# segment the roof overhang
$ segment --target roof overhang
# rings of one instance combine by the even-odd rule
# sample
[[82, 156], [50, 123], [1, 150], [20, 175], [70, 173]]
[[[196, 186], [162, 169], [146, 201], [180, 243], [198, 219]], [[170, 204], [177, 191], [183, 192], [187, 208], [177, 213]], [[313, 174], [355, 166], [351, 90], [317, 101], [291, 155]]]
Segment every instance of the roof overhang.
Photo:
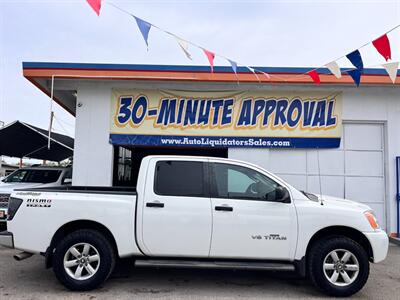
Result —
[[50, 136], [50, 149], [48, 149], [48, 131], [20, 121], [15, 121], [0, 129], [0, 155], [22, 158], [24, 157], [44, 160], [57, 161], [61, 161], [72, 156], [73, 155], [74, 139], [68, 136], [52, 132]]
[[[306, 73], [314, 68], [282, 67], [256, 67], [257, 70], [270, 74], [270, 78], [260, 72], [256, 76], [246, 67], [238, 67], [236, 75], [230, 67], [221, 66], [214, 67], [214, 72], [210, 72], [210, 66], [151, 65], [119, 64], [62, 63], [40, 62], [23, 62], [23, 76], [50, 97], [52, 79], [73, 80], [96, 80], [100, 81], [109, 80], [154, 81], [194, 82], [211, 83], [233, 83], [267, 85], [315, 85], [310, 77]], [[73, 115], [75, 115], [76, 97], [76, 90], [70, 88], [62, 88], [55, 85], [53, 92], [55, 101]], [[393, 85], [388, 75], [384, 69], [372, 69], [366, 68], [363, 73], [361, 81], [362, 86], [367, 85]], [[322, 68], [318, 70], [322, 86], [340, 85], [345, 86], [354, 86], [353, 79], [342, 70], [343, 75], [338, 80], [327, 68]], [[400, 69], [396, 75], [400, 78]], [[399, 79], [394, 85], [400, 85]]]

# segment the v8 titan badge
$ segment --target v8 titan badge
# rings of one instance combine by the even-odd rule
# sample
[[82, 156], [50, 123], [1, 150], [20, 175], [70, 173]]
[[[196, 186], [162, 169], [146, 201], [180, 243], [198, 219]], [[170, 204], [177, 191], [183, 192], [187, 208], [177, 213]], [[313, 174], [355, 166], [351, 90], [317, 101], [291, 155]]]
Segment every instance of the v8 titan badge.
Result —
[[269, 234], [267, 235], [251, 235], [252, 239], [257, 240], [287, 240], [287, 238], [286, 236], [282, 236], [278, 234]]

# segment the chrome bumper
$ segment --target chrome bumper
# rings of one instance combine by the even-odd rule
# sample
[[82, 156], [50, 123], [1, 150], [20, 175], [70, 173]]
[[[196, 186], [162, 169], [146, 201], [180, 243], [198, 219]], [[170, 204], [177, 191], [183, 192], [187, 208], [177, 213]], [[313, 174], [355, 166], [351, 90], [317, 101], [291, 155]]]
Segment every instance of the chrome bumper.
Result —
[[14, 248], [13, 236], [12, 233], [11, 233], [7, 231], [2, 231], [4, 232], [0, 232], [0, 245], [4, 247], [10, 248]]

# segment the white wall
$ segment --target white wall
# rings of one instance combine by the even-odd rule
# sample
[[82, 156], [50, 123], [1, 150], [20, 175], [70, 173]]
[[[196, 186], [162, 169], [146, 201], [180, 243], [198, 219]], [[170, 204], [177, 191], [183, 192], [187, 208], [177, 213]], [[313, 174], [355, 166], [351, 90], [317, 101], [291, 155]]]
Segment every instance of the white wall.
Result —
[[78, 89], [76, 113], [75, 136], [75, 140], [73, 168], [73, 185], [104, 186], [112, 186], [113, 157], [113, 147], [109, 144], [110, 114], [110, 110], [111, 88], [94, 83], [82, 83]]

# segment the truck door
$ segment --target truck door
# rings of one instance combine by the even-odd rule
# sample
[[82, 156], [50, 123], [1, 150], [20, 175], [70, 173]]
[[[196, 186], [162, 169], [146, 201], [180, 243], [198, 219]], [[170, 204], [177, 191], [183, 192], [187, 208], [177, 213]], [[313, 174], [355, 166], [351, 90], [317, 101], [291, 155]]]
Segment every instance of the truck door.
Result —
[[276, 201], [278, 187], [282, 191], [281, 185], [262, 173], [240, 164], [236, 165], [214, 162], [210, 162], [211, 180], [211, 195], [213, 215], [213, 228], [210, 257], [230, 258], [267, 259], [286, 260], [294, 257], [294, 252], [297, 240], [297, 222], [294, 203], [284, 203]]
[[165, 159], [167, 160], [152, 159], [149, 166], [142, 206], [143, 217], [142, 224], [142, 241], [148, 255], [155, 256], [178, 256], [205, 257], [209, 255], [212, 221], [211, 202], [208, 185], [205, 179], [207, 175], [207, 162], [201, 160], [191, 159], [190, 161]]

